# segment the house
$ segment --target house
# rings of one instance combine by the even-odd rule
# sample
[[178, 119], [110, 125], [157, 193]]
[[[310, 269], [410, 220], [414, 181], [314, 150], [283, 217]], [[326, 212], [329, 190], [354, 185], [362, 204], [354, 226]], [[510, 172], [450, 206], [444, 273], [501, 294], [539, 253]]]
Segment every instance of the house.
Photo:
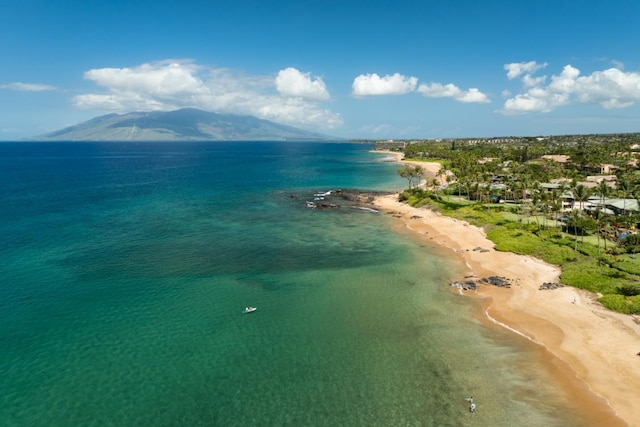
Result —
[[619, 167], [612, 164], [601, 164], [600, 166], [601, 170], [600, 174], [610, 174], [614, 173], [618, 168]]
[[592, 183], [598, 184], [603, 181], [605, 181], [609, 187], [614, 188], [615, 188], [617, 180], [617, 176], [615, 175], [595, 175], [593, 176], [587, 176], [586, 178], [586, 182], [591, 184], [589, 184], [590, 187]]

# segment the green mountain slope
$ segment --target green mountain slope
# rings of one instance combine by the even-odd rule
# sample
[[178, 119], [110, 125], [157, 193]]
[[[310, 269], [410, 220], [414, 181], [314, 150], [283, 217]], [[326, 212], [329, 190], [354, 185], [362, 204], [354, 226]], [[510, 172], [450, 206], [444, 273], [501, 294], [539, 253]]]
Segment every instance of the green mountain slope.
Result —
[[336, 139], [328, 136], [274, 123], [251, 116], [222, 115], [195, 109], [188, 108], [167, 112], [134, 112], [126, 114], [112, 114], [101, 116], [79, 124], [33, 138], [34, 140], [85, 141], [164, 141], [209, 140], [319, 140]]

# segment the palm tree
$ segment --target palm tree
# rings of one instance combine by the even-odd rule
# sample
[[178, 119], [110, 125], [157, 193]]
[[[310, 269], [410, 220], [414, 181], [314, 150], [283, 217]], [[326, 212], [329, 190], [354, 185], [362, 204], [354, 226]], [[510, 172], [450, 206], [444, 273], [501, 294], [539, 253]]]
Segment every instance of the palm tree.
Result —
[[[521, 193], [521, 198], [520, 203], [522, 210], [523, 215], [526, 216], [526, 212], [525, 208], [527, 196], [528, 191], [531, 184], [530, 175], [521, 175], [519, 183], [519, 189]], [[528, 224], [528, 217], [527, 222]]]
[[[445, 195], [446, 194], [449, 196], [451, 195], [449, 186], [450, 188], [451, 183], [454, 179], [452, 175], [451, 174], [447, 174], [446, 177], [446, 184], [447, 182], [446, 191]], [[450, 196], [449, 198], [448, 196], [448, 200], [450, 200]], [[459, 184], [458, 187], [459, 189]]]
[[438, 179], [440, 184], [443, 184], [443, 178], [441, 177], [445, 176], [446, 172], [445, 168], [441, 166], [439, 170], [437, 171], [435, 175]]
[[618, 181], [617, 190], [622, 194], [623, 198], [623, 215], [627, 214], [626, 213], [626, 199], [629, 193], [632, 189], [632, 184], [630, 180], [626, 177], [624, 177]]
[[534, 216], [537, 226], [538, 231], [540, 231], [540, 224], [538, 216], [543, 210], [542, 206], [543, 202], [543, 194], [539, 182], [536, 181], [532, 183], [531, 192], [531, 199], [529, 204], [529, 208], [530, 216]]
[[574, 251], [577, 251], [578, 234], [577, 230], [579, 225], [580, 225], [582, 213], [576, 210], [572, 210], [569, 215], [568, 217], [567, 224], [567, 229], [571, 226], [572, 226], [575, 238], [574, 243]]
[[599, 196], [600, 196], [601, 202], [601, 207], [604, 207], [605, 201], [605, 200], [610, 193], [611, 191], [610, 187], [607, 185], [606, 181], [602, 180], [598, 183], [598, 185], [595, 189], [594, 193]]
[[[604, 180], [601, 180], [595, 190], [595, 194], [600, 196], [601, 204], [601, 209], [604, 209], [605, 205], [605, 200], [610, 193], [611, 193], [611, 189]], [[603, 219], [604, 213], [597, 210], [600, 219], [598, 227], [600, 228], [600, 223], [601, 225]], [[604, 248], [606, 252], [607, 246], [607, 237], [605, 234], [604, 239]], [[599, 248], [599, 239], [598, 241], [598, 250]], [[598, 220], [594, 215], [594, 219]], [[598, 231], [598, 237], [599, 235], [599, 229]]]
[[600, 259], [600, 233], [601, 223], [603, 220], [604, 215], [600, 208], [596, 208], [596, 209], [592, 214], [594, 220], [595, 220], [597, 227], [596, 228], [598, 255], [597, 257], [599, 261]]
[[558, 215], [561, 209], [562, 205], [561, 200], [560, 193], [557, 189], [553, 189], [549, 194], [549, 207], [552, 213], [553, 213], [554, 223], [553, 227], [548, 228], [551, 229], [557, 227], [558, 219]]
[[[584, 202], [587, 201], [591, 194], [591, 190], [583, 185], [581, 184], [577, 184], [573, 187], [574, 207], [570, 214], [568, 224], [570, 223], [573, 225], [575, 236], [575, 246], [574, 250], [577, 250], [577, 227], [584, 229], [583, 213], [584, 207]], [[578, 202], [578, 209], [575, 208], [575, 202]]]
[[573, 189], [574, 202], [575, 201], [579, 202], [579, 210], [582, 211], [584, 210], [584, 203], [588, 200], [591, 195], [591, 189], [588, 188], [581, 184], [577, 184]]

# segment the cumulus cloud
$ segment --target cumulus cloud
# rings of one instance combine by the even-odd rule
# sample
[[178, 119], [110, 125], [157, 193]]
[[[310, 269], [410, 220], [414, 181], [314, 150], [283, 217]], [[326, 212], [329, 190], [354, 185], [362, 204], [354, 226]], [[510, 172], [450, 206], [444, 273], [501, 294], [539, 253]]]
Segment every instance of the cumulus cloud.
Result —
[[352, 85], [352, 96], [358, 96], [381, 95], [397, 95], [417, 92], [427, 97], [438, 98], [442, 98], [447, 97], [463, 103], [486, 103], [490, 102], [488, 97], [476, 88], [471, 88], [465, 91], [450, 83], [448, 84], [434, 83], [417, 85], [418, 81], [417, 77], [408, 77], [397, 73], [381, 77], [377, 74], [374, 73], [370, 74], [364, 74], [355, 78]]
[[539, 64], [535, 61], [526, 62], [505, 64], [503, 68], [507, 71], [507, 76], [510, 80], [518, 77], [523, 74], [532, 74], [538, 70], [546, 67], [548, 63]]
[[57, 90], [57, 88], [53, 86], [42, 84], [37, 84], [18, 82], [14, 82], [12, 83], [0, 85], [0, 88], [5, 89], [20, 91], [36, 92], [45, 91], [50, 91]]
[[471, 88], [467, 91], [463, 91], [455, 85], [450, 83], [445, 85], [438, 83], [432, 83], [428, 84], [421, 84], [416, 91], [427, 97], [439, 98], [444, 97], [452, 98], [463, 103], [486, 103], [490, 102], [486, 94], [482, 93], [476, 88]]
[[380, 77], [377, 73], [361, 75], [355, 78], [352, 85], [352, 95], [357, 96], [384, 95], [397, 95], [409, 93], [415, 91], [418, 79], [415, 77], [407, 77], [397, 73]]
[[303, 126], [321, 129], [339, 127], [343, 122], [339, 115], [321, 107], [320, 102], [329, 98], [329, 94], [323, 81], [318, 78], [312, 79], [309, 73], [304, 73], [294, 68], [283, 69], [275, 76], [252, 76], [228, 69], [201, 66], [190, 60], [168, 60], [142, 64], [136, 67], [95, 69], [85, 72], [84, 77], [105, 89], [99, 93], [88, 93], [73, 97], [74, 104], [80, 108], [106, 110], [118, 112], [141, 111], [167, 111], [185, 107], [192, 107], [222, 113], [250, 115], [295, 126]]
[[[625, 72], [617, 68], [612, 68], [601, 71], [596, 71], [589, 75], [581, 76], [580, 70], [570, 65], [566, 65], [559, 74], [551, 76], [548, 85], [546, 76], [534, 77], [529, 74], [525, 74], [522, 79], [524, 92], [506, 100], [502, 112], [506, 114], [513, 114], [533, 112], [550, 112], [559, 107], [571, 104], [596, 104], [606, 109], [629, 107], [640, 100], [640, 73]], [[505, 68], [508, 72], [508, 78], [510, 69], [506, 64]]]
[[418, 89], [418, 92], [426, 96], [431, 97], [454, 97], [459, 95], [461, 91], [456, 85], [450, 84], [443, 85], [439, 83], [432, 83], [430, 84], [421, 84]]
[[316, 100], [325, 100], [329, 98], [329, 94], [323, 81], [321, 78], [312, 79], [309, 73], [303, 73], [294, 68], [290, 67], [279, 71], [275, 81], [276, 88], [281, 95], [292, 97], [298, 97]]

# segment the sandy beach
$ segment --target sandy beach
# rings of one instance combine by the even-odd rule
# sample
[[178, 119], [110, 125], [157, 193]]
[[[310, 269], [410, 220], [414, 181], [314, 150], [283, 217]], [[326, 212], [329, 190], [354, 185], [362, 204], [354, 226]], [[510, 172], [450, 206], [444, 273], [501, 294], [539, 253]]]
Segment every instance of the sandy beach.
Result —
[[[379, 209], [392, 217], [394, 226], [415, 238], [449, 252], [464, 265], [465, 275], [480, 277], [499, 276], [509, 278], [514, 285], [509, 289], [483, 285], [476, 291], [452, 290], [473, 298], [482, 298], [483, 304], [482, 319], [497, 327], [504, 328], [534, 343], [541, 353], [541, 361], [557, 379], [559, 385], [592, 414], [593, 425], [617, 425], [640, 426], [640, 405], [637, 401], [640, 390], [640, 326], [632, 317], [608, 311], [597, 302], [597, 295], [570, 286], [552, 290], [539, 290], [540, 285], [546, 282], [559, 282], [560, 269], [535, 258], [497, 251], [482, 229], [424, 208], [413, 208], [397, 201], [397, 195], [377, 197], [375, 204]], [[419, 162], [423, 169], [433, 176], [440, 169], [440, 164]]]

